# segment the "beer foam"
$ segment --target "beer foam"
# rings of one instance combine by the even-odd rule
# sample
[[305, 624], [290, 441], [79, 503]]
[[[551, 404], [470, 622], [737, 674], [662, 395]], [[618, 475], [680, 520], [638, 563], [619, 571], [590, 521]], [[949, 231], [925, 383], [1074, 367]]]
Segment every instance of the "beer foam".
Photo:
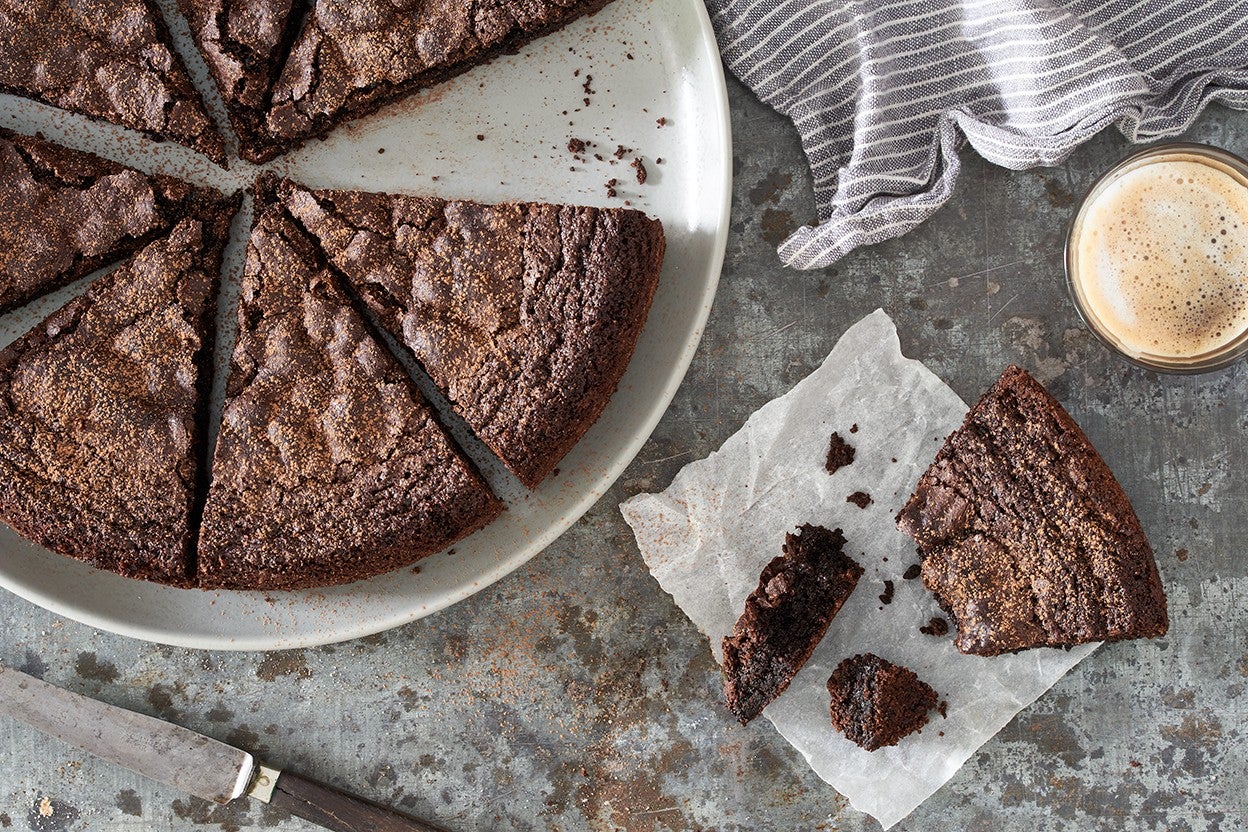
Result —
[[1088, 311], [1128, 354], [1180, 359], [1204, 355], [1224, 347], [1248, 330], [1248, 182], [1233, 169], [1190, 153], [1176, 153], [1125, 171], [1086, 203], [1078, 226], [1072, 277]]

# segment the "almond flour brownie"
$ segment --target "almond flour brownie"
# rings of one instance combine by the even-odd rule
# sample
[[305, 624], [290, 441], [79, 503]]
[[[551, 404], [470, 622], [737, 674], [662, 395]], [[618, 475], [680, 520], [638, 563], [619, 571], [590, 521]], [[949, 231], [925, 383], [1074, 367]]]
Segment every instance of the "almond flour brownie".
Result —
[[962, 653], [993, 655], [1041, 646], [1060, 647], [1096, 641], [1162, 636], [1168, 629], [1166, 602], [1151, 547], [1123, 490], [1076, 423], [1042, 386], [1021, 369], [1011, 365], [968, 414], [962, 427], [950, 435], [897, 518], [899, 528], [917, 541], [924, 583], [957, 626], [956, 646]]
[[922, 728], [928, 721], [930, 711], [937, 707], [938, 694], [911, 670], [891, 663], [871, 653], [865, 653], [843, 660], [830, 676], [827, 685], [831, 699], [830, 712], [833, 725], [850, 740], [869, 752], [895, 745], [903, 738]]
[[812, 654], [863, 573], [863, 568], [843, 552], [845, 541], [842, 531], [807, 524], [799, 527], [797, 534], [787, 534], [781, 555], [771, 561], [761, 573], [758, 587], [747, 597], [744, 610], [731, 635], [722, 639], [724, 687], [726, 704], [743, 725], [758, 716], [765, 707], [781, 695]]
[[268, 204], [262, 191], [248, 249], [238, 312], [239, 328], [198, 550], [198, 578], [202, 588], [293, 589], [351, 582], [398, 568], [442, 549], [494, 519], [503, 507], [467, 460], [455, 449], [431, 410], [393, 356], [368, 331], [311, 241], [280, 205]]
[[266, 126], [275, 139], [293, 147], [315, 136], [323, 136], [339, 124], [373, 112], [391, 102], [462, 73], [501, 54], [514, 52], [530, 41], [558, 29], [579, 17], [602, 9], [610, 0], [386, 0], [316, 0], [296, 41], [275, 90]]
[[216, 299], [222, 249], [238, 200], [220, 202], [212, 213], [180, 221], [168, 236], [150, 243], [127, 262], [0, 353], [0, 517], [22, 535], [47, 548], [125, 576], [181, 586], [193, 580], [192, 545], [196, 516], [195, 498], [201, 472]]
[[191, 147], [219, 164], [225, 164], [225, 147], [171, 42], [160, 11], [151, 0], [0, 0], [0, 91], [30, 98], [59, 108], [140, 131], [157, 140], [167, 140]]
[[0, 128], [0, 314], [126, 257], [172, 227], [178, 220], [207, 211], [224, 197], [215, 190], [197, 188], [168, 176], [149, 175], [90, 154]]
[[309, 191], [288, 181], [276, 185], [289, 212], [315, 237], [331, 263], [385, 329], [413, 353], [470, 427], [528, 487], [537, 487], [601, 414], [629, 363], [657, 286], [665, 245], [661, 224], [636, 211], [522, 203], [492, 205], [435, 198], [346, 191]]
[[308, 0], [179, 0], [179, 7], [190, 24], [192, 35], [219, 89], [233, 128], [239, 139], [239, 155], [252, 163], [261, 163], [281, 153], [284, 145], [273, 140], [266, 128], [265, 122], [274, 86], [309, 6]]

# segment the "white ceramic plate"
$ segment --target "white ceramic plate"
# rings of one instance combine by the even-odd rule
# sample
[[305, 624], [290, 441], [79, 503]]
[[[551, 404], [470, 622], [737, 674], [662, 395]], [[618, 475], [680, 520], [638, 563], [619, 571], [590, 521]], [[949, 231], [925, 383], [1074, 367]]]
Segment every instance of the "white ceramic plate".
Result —
[[[27, 543], [6, 527], [0, 528], [0, 585], [60, 615], [127, 636], [191, 648], [253, 650], [319, 645], [364, 636], [412, 621], [463, 599], [513, 571], [551, 543], [601, 497], [639, 450], [675, 394], [696, 349], [712, 302], [724, 254], [730, 202], [730, 127], [724, 81], [715, 41], [701, 0], [619, 0], [597, 14], [425, 94], [348, 127], [270, 166], [311, 186], [418, 192], [491, 201], [518, 199], [619, 206], [625, 199], [664, 222], [669, 244], [658, 293], [628, 372], [602, 417], [539, 490], [529, 494], [493, 466], [486, 473], [508, 503], [508, 511], [489, 527], [419, 565], [345, 587], [289, 593], [210, 592], [173, 589], [100, 572]], [[245, 187], [257, 169], [237, 161], [225, 172], [191, 152], [15, 98], [0, 95], [0, 125], [45, 136], [152, 171], [161, 170], [225, 189]], [[0, 348], [81, 290], [86, 280], [0, 319]], [[225, 346], [218, 350], [218, 376], [230, 343], [237, 275], [249, 216], [239, 216], [227, 258], [227, 289], [222, 299]], [[610, 164], [618, 145], [634, 149], [648, 167], [648, 181], [639, 186], [627, 159]], [[567, 148], [570, 137], [592, 142], [586, 162], [575, 161]], [[201, 89], [210, 89], [201, 66], [182, 49]], [[186, 45], [186, 30], [172, 17], [174, 37]], [[617, 178], [618, 198], [607, 198], [606, 181]]]

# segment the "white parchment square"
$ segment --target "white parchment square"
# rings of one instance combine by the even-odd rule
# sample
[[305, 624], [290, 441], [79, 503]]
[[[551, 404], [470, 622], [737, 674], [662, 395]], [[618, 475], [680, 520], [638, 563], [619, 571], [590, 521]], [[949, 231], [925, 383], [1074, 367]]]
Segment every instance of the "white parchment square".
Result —
[[[948, 434], [959, 426], [968, 408], [951, 389], [921, 363], [902, 356], [895, 326], [886, 313], [879, 309], [850, 328], [818, 369], [787, 393], [758, 410], [717, 452], [682, 469], [666, 492], [636, 495], [620, 506], [651, 572], [698, 628], [705, 633], [718, 660], [722, 638], [731, 632], [764, 566], [780, 553], [785, 534], [804, 522], [845, 530], [848, 553], [864, 567], [865, 573], [804, 669], [763, 714], [806, 759], [817, 774], [887, 829], [907, 815], [950, 778], [979, 747], [1099, 645], [1085, 645], [1071, 650], [1043, 649], [990, 658], [960, 655], [951, 638], [923, 635], [917, 629], [942, 612], [918, 580], [903, 580], [902, 573], [917, 560], [913, 543], [895, 528], [894, 517]], [[826, 681], [843, 658], [868, 651], [912, 669], [948, 703], [947, 719], [934, 712], [927, 727], [893, 747], [867, 753], [831, 728]], [[830, 435], [835, 430], [856, 448], [855, 462], [830, 476], [824, 467]], [[857, 490], [869, 493], [873, 502], [862, 510], [845, 499]], [[894, 581], [894, 599], [887, 605], [880, 600], [884, 580]]]

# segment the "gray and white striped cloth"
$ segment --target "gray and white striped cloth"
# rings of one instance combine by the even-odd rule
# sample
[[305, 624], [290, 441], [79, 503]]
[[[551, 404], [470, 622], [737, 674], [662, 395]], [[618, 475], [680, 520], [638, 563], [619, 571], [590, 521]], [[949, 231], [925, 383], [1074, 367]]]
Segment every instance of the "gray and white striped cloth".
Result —
[[966, 142], [991, 162], [1013, 169], [1058, 164], [1080, 143], [1113, 122], [1134, 142], [1182, 133], [1210, 100], [1248, 109], [1248, 3], [1225, 0], [961, 0], [706, 0], [727, 67], [763, 99], [795, 122], [811, 165], [819, 224], [798, 229], [778, 249], [785, 264], [800, 269], [825, 267], [855, 248], [899, 236], [931, 216], [950, 196], [959, 174], [958, 151]]

